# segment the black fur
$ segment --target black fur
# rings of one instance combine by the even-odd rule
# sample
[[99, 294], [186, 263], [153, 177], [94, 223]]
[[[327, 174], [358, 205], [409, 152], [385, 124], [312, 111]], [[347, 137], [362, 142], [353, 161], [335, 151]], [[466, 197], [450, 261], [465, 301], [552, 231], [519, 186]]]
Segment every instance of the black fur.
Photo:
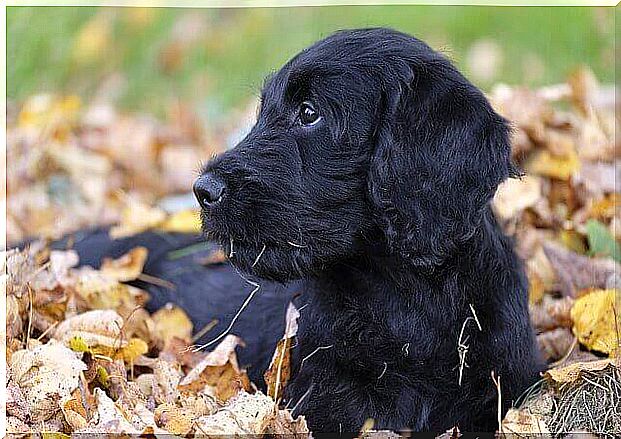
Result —
[[[528, 316], [526, 280], [511, 243], [498, 227], [488, 204], [500, 182], [516, 173], [510, 164], [509, 126], [491, 107], [484, 96], [442, 56], [414, 37], [386, 29], [341, 31], [301, 52], [265, 83], [258, 122], [240, 144], [206, 165], [201, 180], [214, 179], [225, 185], [221, 200], [206, 205], [202, 213], [204, 232], [233, 254], [230, 263], [261, 283], [261, 289], [232, 332], [246, 338], [248, 347], [241, 351], [242, 363], [253, 362], [250, 372], [255, 381], [266, 367], [283, 327], [284, 308], [293, 293], [302, 293], [298, 300], [301, 313], [298, 341], [293, 351], [294, 375], [287, 388], [285, 404], [306, 416], [314, 432], [358, 432], [366, 418], [374, 418], [376, 428], [442, 432], [457, 424], [462, 431], [494, 431], [497, 425], [497, 390], [490, 374], [500, 376], [503, 412], [537, 378], [540, 365]], [[169, 260], [169, 251], [195, 241], [193, 237], [163, 237], [147, 234], [108, 246], [91, 236], [77, 244], [81, 257], [97, 266], [96, 253], [119, 253], [146, 241], [152, 248], [148, 273], [174, 282], [178, 287], [174, 294], [146, 285], [155, 297], [151, 310], [170, 300], [183, 304], [199, 327], [216, 316], [222, 323], [207, 339], [225, 328], [251, 288], [230, 266], [205, 268], [188, 258]], [[298, 114], [303, 101], [310, 101], [322, 118], [312, 126], [302, 126]], [[461, 386], [459, 344], [463, 327], [462, 346], [467, 346]], [[270, 281], [287, 283], [286, 290]]]
[[[496, 224], [489, 203], [499, 183], [516, 174], [510, 162], [509, 127], [494, 111], [482, 93], [458, 72], [447, 59], [413, 37], [387, 29], [341, 31], [304, 50], [265, 83], [257, 124], [239, 145], [206, 165], [201, 178], [222, 181], [226, 187], [220, 201], [204, 206], [202, 214], [205, 233], [233, 254], [231, 264], [252, 275], [282, 282], [305, 279], [298, 345], [294, 351], [294, 377], [287, 389], [287, 402], [307, 417], [313, 430], [356, 432], [368, 417], [380, 428], [442, 431], [456, 424], [464, 431], [493, 431], [496, 426], [497, 391], [491, 373], [501, 377], [503, 411], [537, 378], [539, 363], [528, 316], [525, 278], [512, 246]], [[298, 115], [302, 102], [310, 102], [322, 118], [313, 126], [303, 126]], [[463, 344], [468, 346], [462, 381], [459, 385], [459, 335], [465, 324]], [[481, 326], [479, 331], [471, 306]]]

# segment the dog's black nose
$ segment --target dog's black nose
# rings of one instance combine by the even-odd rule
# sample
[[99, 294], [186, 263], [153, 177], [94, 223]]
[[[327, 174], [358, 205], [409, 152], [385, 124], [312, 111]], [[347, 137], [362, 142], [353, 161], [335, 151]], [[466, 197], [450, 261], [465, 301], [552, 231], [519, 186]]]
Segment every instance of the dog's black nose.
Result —
[[208, 208], [219, 202], [222, 198], [226, 186], [222, 180], [212, 173], [207, 173], [202, 175], [194, 182], [193, 189], [195, 195], [202, 208]]

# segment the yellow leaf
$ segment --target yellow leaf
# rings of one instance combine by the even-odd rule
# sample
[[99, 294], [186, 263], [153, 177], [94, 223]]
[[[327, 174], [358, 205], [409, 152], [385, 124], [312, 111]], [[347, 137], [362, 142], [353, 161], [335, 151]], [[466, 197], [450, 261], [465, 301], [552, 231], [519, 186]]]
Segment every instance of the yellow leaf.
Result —
[[163, 231], [175, 233], [201, 233], [201, 223], [198, 209], [187, 209], [187, 210], [183, 210], [176, 213], [167, 218], [158, 228]]
[[155, 326], [154, 332], [156, 336], [161, 342], [163, 347], [174, 337], [190, 342], [193, 328], [193, 324], [183, 309], [171, 305], [160, 309], [151, 316]]
[[569, 230], [561, 230], [559, 233], [559, 239], [562, 244], [569, 249], [579, 254], [585, 254], [587, 250], [585, 240], [582, 235], [575, 231]]
[[124, 255], [117, 259], [105, 258], [104, 259], [101, 265], [100, 272], [109, 277], [121, 282], [124, 282], [134, 280], [141, 274], [148, 256], [148, 252], [147, 248], [139, 246], [134, 248]]
[[526, 176], [520, 179], [508, 179], [500, 185], [494, 197], [493, 204], [494, 210], [500, 219], [507, 220], [512, 218], [523, 210], [536, 204], [542, 197], [542, 179], [536, 176]]
[[135, 235], [158, 226], [166, 220], [166, 212], [156, 207], [152, 207], [142, 203], [134, 201], [130, 201], [129, 205], [122, 210], [120, 224], [111, 228], [109, 234], [112, 239], [117, 239]]
[[612, 364], [614, 364], [614, 360], [610, 359], [603, 359], [603, 360], [583, 362], [576, 362], [564, 367], [551, 369], [545, 372], [544, 376], [558, 385], [574, 382], [578, 379], [583, 371], [592, 372], [600, 371]]
[[79, 336], [75, 336], [70, 339], [68, 343], [68, 347], [72, 350], [76, 352], [85, 352], [89, 351], [89, 347], [85, 341], [84, 340], [84, 339]]
[[[615, 297], [619, 295], [619, 290], [613, 289], [606, 290], [596, 290], [585, 295], [577, 299], [574, 304], [571, 311], [571, 317], [574, 323], [573, 330], [579, 341], [589, 349], [607, 354], [611, 354], [618, 348], [619, 338], [619, 332], [615, 322], [615, 315], [621, 316], [619, 308], [615, 309]], [[621, 297], [617, 297], [617, 303], [620, 303]]]
[[589, 208], [588, 213], [589, 218], [600, 219], [608, 219], [614, 217], [618, 210], [621, 203], [621, 194], [616, 193], [608, 194], [608, 195], [600, 200], [594, 202]]
[[134, 362], [138, 357], [147, 353], [149, 349], [147, 343], [142, 340], [138, 338], [133, 338], [129, 341], [128, 345], [121, 349], [117, 354], [117, 358], [122, 358], [124, 362], [130, 364]]
[[580, 169], [580, 162], [578, 156], [575, 151], [572, 151], [565, 156], [561, 156], [553, 155], [549, 150], [537, 150], [528, 160], [525, 165], [525, 170], [529, 173], [566, 181]]
[[530, 269], [526, 271], [529, 285], [528, 293], [529, 297], [529, 303], [534, 304], [541, 302], [545, 292], [545, 286], [541, 278], [538, 273]]

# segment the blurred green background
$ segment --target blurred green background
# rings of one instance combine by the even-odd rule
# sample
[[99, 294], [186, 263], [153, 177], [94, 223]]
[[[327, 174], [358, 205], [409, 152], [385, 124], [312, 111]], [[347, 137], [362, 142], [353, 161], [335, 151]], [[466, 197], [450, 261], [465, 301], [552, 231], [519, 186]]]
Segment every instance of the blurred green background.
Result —
[[19, 102], [30, 95], [42, 92], [77, 94], [89, 99], [106, 95], [125, 108], [162, 114], [172, 99], [190, 102], [215, 117], [226, 114], [230, 109], [245, 106], [251, 96], [256, 96], [264, 77], [308, 44], [338, 29], [355, 27], [388, 26], [414, 34], [451, 57], [475, 83], [486, 89], [496, 81], [537, 85], [562, 81], [574, 68], [582, 64], [589, 65], [602, 82], [614, 82], [614, 8], [542, 7], [522, 7], [354, 6], [350, 7], [319, 7], [232, 9], [118, 8], [70, 7], [9, 7], [7, 13], [7, 91], [9, 99]]

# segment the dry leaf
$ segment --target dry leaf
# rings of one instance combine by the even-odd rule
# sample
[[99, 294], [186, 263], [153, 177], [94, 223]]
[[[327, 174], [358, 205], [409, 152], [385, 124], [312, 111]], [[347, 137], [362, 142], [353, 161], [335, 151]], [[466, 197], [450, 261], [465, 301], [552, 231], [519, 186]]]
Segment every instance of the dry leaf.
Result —
[[574, 337], [570, 329], [561, 327], [547, 331], [541, 334], [537, 335], [537, 343], [545, 361], [549, 363], [560, 359], [567, 355], [574, 344]]
[[117, 259], [104, 258], [99, 271], [105, 276], [120, 282], [124, 282], [134, 280], [141, 274], [148, 256], [148, 250], [144, 247], [135, 247], [124, 255]]
[[195, 430], [197, 435], [230, 435], [261, 434], [263, 430], [264, 421], [276, 408], [274, 401], [260, 392], [251, 395], [241, 391], [238, 395], [231, 399], [224, 409], [219, 411], [212, 415], [200, 417], [196, 422]]
[[592, 372], [604, 370], [605, 368], [614, 363], [614, 359], [603, 359], [603, 360], [584, 362], [577, 362], [563, 367], [551, 369], [545, 372], [544, 376], [555, 383], [556, 385], [560, 385], [573, 382], [580, 378], [581, 372], [586, 371]]
[[154, 415], [155, 422], [158, 426], [163, 428], [169, 432], [176, 435], [185, 435], [189, 433], [193, 426], [194, 422], [192, 415], [192, 413], [173, 404], [169, 403], [159, 405], [155, 410]]
[[168, 303], [167, 305], [154, 313], [151, 317], [154, 324], [154, 335], [159, 341], [160, 348], [164, 349], [173, 338], [178, 338], [190, 343], [192, 336], [193, 324], [183, 309]]
[[527, 409], [520, 410], [516, 409], [510, 409], [505, 416], [502, 422], [502, 431], [505, 433], [509, 433], [514, 434], [520, 437], [525, 437], [538, 438], [544, 435], [549, 435], [550, 432], [544, 420], [532, 413]]
[[172, 233], [195, 233], [197, 234], [201, 232], [201, 223], [198, 209], [186, 209], [178, 212], [168, 217], [158, 228], [160, 230]]
[[189, 371], [179, 384], [179, 389], [186, 391], [199, 391], [207, 386], [212, 389], [219, 401], [225, 402], [242, 390], [250, 391], [251, 389], [249, 380], [245, 372], [239, 368], [235, 353], [235, 346], [244, 346], [240, 338], [229, 334], [222, 341], [213, 351], [208, 353], [199, 364]]
[[605, 288], [610, 285], [617, 283], [617, 273], [621, 273], [619, 265], [612, 260], [591, 258], [579, 255], [555, 243], [547, 242], [543, 248], [548, 260], [556, 272], [561, 286], [561, 291], [565, 296], [576, 297], [579, 291], [588, 288]]
[[96, 346], [100, 346], [117, 349], [127, 346], [128, 342], [122, 337], [121, 333], [123, 326], [123, 319], [115, 311], [109, 310], [93, 310], [70, 318], [60, 323], [54, 331], [54, 338], [62, 342], [67, 346], [82, 342], [86, 347], [91, 348]]
[[611, 354], [618, 350], [621, 334], [618, 321], [621, 311], [618, 304], [621, 303], [621, 295], [619, 290], [611, 289], [593, 291], [577, 299], [572, 308], [571, 315], [574, 325], [573, 330], [580, 342], [589, 349], [607, 354]]
[[496, 215], [502, 220], [507, 220], [513, 218], [522, 211], [527, 208], [535, 205], [542, 198], [542, 179], [536, 176], [526, 176], [519, 179], [508, 179], [499, 186], [493, 200], [493, 205]]
[[112, 239], [118, 239], [135, 235], [148, 230], [155, 228], [164, 222], [167, 216], [165, 212], [161, 209], [153, 207], [130, 199], [129, 205], [122, 211], [120, 224], [111, 228], [109, 234]]
[[20, 389], [30, 410], [30, 419], [34, 422], [43, 421], [52, 417], [60, 408], [58, 401], [70, 395], [79, 385], [79, 378], [80, 372], [86, 370], [86, 366], [73, 351], [58, 343], [51, 341], [44, 345], [41, 345], [32, 350], [23, 350], [13, 353], [9, 377]]
[[87, 435], [102, 434], [111, 434], [120, 435], [124, 434], [131, 435], [139, 435], [143, 432], [130, 423], [128, 415], [108, 397], [104, 391], [99, 388], [95, 388], [94, 393], [96, 404], [96, 414], [86, 426], [75, 431], [74, 433]]
[[283, 395], [283, 391], [291, 376], [291, 355], [290, 350], [296, 336], [297, 336], [299, 312], [292, 303], [289, 303], [286, 315], [286, 323], [285, 332], [282, 339], [278, 343], [269, 367], [264, 375], [268, 390], [268, 396], [276, 400]]
[[538, 175], [566, 181], [580, 170], [580, 162], [576, 153], [572, 152], [566, 156], [559, 156], [553, 155], [549, 150], [538, 150], [527, 161], [524, 166], [527, 172]]

